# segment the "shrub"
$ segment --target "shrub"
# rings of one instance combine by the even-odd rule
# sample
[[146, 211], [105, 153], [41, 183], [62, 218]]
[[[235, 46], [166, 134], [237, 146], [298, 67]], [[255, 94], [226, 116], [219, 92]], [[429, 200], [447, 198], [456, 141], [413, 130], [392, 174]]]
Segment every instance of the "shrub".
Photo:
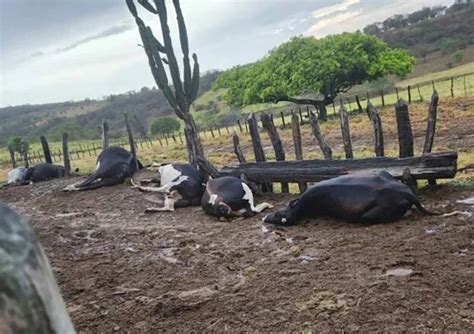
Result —
[[22, 137], [16, 136], [14, 137], [9, 138], [8, 142], [8, 146], [12, 146], [14, 151], [18, 153], [21, 153], [21, 144], [24, 142], [26, 146], [27, 150], [29, 146], [28, 144]]
[[180, 129], [180, 124], [178, 120], [177, 120], [173, 117], [166, 116], [157, 119], [153, 121], [150, 127], [150, 131], [152, 135], [155, 135], [169, 133], [177, 131]]

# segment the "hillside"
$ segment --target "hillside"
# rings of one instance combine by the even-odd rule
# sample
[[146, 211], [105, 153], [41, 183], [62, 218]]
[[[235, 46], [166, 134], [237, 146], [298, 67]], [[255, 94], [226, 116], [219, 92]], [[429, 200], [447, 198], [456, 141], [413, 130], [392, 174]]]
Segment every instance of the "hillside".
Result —
[[[155, 118], [173, 113], [162, 93], [155, 88], [143, 87], [139, 92], [133, 91], [117, 95], [111, 95], [101, 100], [86, 100], [74, 102], [70, 101], [66, 102], [35, 105], [25, 105], [0, 108], [0, 145], [5, 145], [10, 136], [25, 136], [27, 140], [36, 140], [39, 135], [45, 134], [53, 141], [58, 141], [63, 131], [67, 130], [70, 134], [70, 140], [83, 139], [95, 139], [100, 135], [99, 126], [104, 118], [109, 122], [111, 137], [123, 137], [125, 130], [123, 119], [123, 114], [128, 112], [136, 132], [142, 136], [144, 131], [148, 131], [150, 122]], [[211, 89], [219, 73], [218, 71], [209, 71], [202, 75], [198, 96]]]

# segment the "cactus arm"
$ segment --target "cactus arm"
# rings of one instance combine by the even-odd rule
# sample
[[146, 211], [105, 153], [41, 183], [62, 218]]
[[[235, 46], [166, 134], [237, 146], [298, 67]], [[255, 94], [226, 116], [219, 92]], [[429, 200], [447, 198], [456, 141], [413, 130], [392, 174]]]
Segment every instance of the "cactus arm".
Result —
[[180, 6], [179, 0], [173, 0], [174, 7], [176, 12], [179, 31], [181, 48], [182, 48], [183, 58], [183, 64], [184, 86], [184, 90], [187, 96], [188, 102], [189, 104], [189, 98], [192, 87], [191, 73], [191, 69], [189, 55], [189, 45], [186, 26], [185, 24], [183, 15]]
[[192, 56], [193, 58], [194, 63], [193, 70], [193, 75], [191, 84], [191, 88], [188, 97], [188, 103], [190, 104], [196, 99], [198, 91], [199, 86], [200, 74], [199, 65], [197, 56], [194, 52]]
[[163, 36], [164, 46], [166, 50], [166, 53], [169, 64], [169, 70], [172, 79], [175, 92], [176, 100], [177, 104], [180, 106], [181, 110], [187, 110], [188, 106], [182, 84], [180, 76], [179, 69], [173, 48], [170, 31], [167, 21], [167, 13], [165, 4], [165, 0], [154, 0], [160, 19], [161, 28]]
[[152, 13], [157, 14], [158, 14], [157, 10], [147, 1], [149, 0], [138, 0], [138, 4], [139, 3], [146, 9]]

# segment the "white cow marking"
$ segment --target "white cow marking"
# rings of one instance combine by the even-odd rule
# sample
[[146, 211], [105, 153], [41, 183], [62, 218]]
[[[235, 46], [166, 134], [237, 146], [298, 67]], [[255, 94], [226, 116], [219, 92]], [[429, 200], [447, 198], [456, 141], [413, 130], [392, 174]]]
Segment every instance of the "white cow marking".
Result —
[[265, 202], [261, 203], [256, 206], [254, 206], [254, 199], [253, 194], [251, 190], [248, 185], [243, 182], [242, 181], [242, 185], [245, 195], [244, 193], [243, 199], [248, 201], [249, 204], [252, 211], [253, 212], [255, 212], [259, 213], [268, 208], [272, 208], [274, 207], [270, 204]]
[[216, 194], [211, 194], [210, 197], [209, 202], [211, 205], [215, 205], [216, 203], [216, 199], [217, 201], [218, 195]]
[[161, 185], [166, 185], [182, 175], [182, 173], [176, 169], [170, 164], [171, 165], [168, 165], [160, 166], [159, 169]]
[[100, 161], [98, 161], [96, 166], [96, 170], [98, 170], [100, 166]]
[[23, 181], [24, 176], [26, 173], [27, 169], [24, 167], [18, 167], [8, 172], [7, 181], [8, 184], [19, 183], [17, 182]]

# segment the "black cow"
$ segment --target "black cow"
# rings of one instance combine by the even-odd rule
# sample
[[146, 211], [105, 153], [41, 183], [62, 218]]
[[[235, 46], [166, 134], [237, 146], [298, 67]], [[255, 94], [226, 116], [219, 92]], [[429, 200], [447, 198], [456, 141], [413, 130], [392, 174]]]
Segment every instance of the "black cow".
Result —
[[301, 220], [320, 217], [329, 217], [349, 222], [370, 223], [383, 223], [395, 221], [401, 219], [414, 204], [423, 214], [438, 215], [424, 209], [410, 188], [406, 185], [398, 181], [386, 171], [382, 171], [376, 174], [359, 174], [347, 175], [324, 181], [310, 188], [298, 199], [291, 201], [287, 207], [266, 216], [262, 221], [279, 225], [289, 225], [294, 224]]
[[37, 182], [50, 180], [55, 178], [64, 177], [65, 175], [65, 170], [63, 166], [55, 165], [47, 163], [40, 163], [28, 168], [23, 167], [19, 167], [13, 170], [8, 173], [8, 184], [17, 184], [24, 185]]
[[[91, 190], [99, 188], [99, 187], [116, 185], [122, 183], [126, 178], [131, 177], [137, 170], [136, 158], [129, 152], [123, 148], [119, 147], [109, 147], [100, 153], [97, 159], [97, 165], [95, 173], [82, 182], [68, 186], [64, 190], [68, 191]], [[137, 160], [139, 169], [143, 168], [142, 164]]]
[[221, 218], [230, 219], [234, 217], [249, 217], [261, 212], [266, 209], [274, 207], [270, 204], [265, 202], [255, 206], [254, 203], [254, 196], [249, 186], [239, 178], [231, 176], [227, 176], [209, 180], [207, 183], [206, 188], [201, 201], [201, 205], [204, 211], [208, 214], [216, 216], [220, 219]]
[[74, 328], [68, 315], [62, 298], [48, 260], [34, 233], [33, 229], [25, 220], [4, 204], [0, 202], [0, 280], [1, 284], [0, 295], [0, 333], [38, 333], [67, 334], [74, 333]]
[[172, 211], [176, 208], [188, 206], [195, 206], [199, 205], [204, 188], [204, 180], [201, 174], [196, 168], [189, 164], [164, 164], [159, 166], [160, 180], [160, 187], [146, 187], [137, 185], [132, 181], [133, 186], [138, 189], [144, 191], [157, 192], [164, 195], [164, 202], [162, 207], [152, 207], [147, 209], [146, 212], [165, 211]]

